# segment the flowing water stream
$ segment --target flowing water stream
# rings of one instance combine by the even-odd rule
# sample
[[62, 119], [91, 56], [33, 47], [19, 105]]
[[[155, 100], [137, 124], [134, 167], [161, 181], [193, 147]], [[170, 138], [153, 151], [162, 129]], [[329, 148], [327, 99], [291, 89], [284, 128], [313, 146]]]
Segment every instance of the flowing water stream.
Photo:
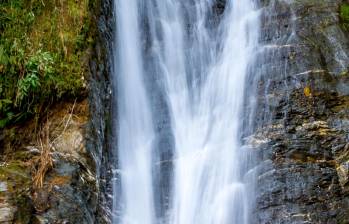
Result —
[[115, 65], [115, 85], [118, 122], [114, 128], [117, 135], [117, 175], [114, 185], [113, 223], [126, 224], [249, 224], [250, 209], [253, 198], [253, 183], [248, 176], [248, 164], [249, 151], [242, 143], [243, 124], [246, 117], [243, 110], [245, 95], [248, 91], [247, 80], [258, 45], [259, 23], [255, 0], [115, 0], [116, 26]]

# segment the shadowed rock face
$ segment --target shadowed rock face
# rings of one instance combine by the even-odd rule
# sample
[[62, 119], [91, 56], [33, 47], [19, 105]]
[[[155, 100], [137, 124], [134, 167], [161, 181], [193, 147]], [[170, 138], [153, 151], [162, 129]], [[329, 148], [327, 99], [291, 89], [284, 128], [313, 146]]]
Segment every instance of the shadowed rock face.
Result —
[[251, 87], [258, 89], [256, 93], [258, 105], [255, 111], [255, 131], [253, 138], [259, 140], [258, 145], [261, 161], [259, 168], [260, 172], [257, 183], [256, 215], [254, 223], [349, 223], [348, 173], [349, 161], [349, 47], [348, 34], [341, 29], [338, 11], [341, 0], [262, 0], [260, 4], [262, 8], [262, 31], [260, 41], [262, 45], [258, 52], [257, 69], [253, 74], [255, 82], [250, 83]]
[[95, 174], [96, 178], [97, 189], [95, 193], [97, 197], [95, 202], [96, 204], [94, 216], [95, 220], [94, 223], [111, 223], [111, 217], [112, 198], [110, 196], [112, 193], [111, 181], [114, 156], [111, 150], [112, 134], [111, 126], [113, 122], [118, 122], [112, 119], [111, 109], [111, 100], [112, 90], [111, 92], [112, 56], [111, 51], [114, 39], [114, 31], [115, 15], [113, 15], [113, 0], [102, 0], [97, 2], [99, 3], [97, 12], [95, 14], [95, 19], [97, 26], [96, 40], [90, 62], [90, 71], [91, 75], [89, 85], [89, 104], [90, 118], [86, 138], [86, 147], [89, 153], [94, 160], [96, 168]]

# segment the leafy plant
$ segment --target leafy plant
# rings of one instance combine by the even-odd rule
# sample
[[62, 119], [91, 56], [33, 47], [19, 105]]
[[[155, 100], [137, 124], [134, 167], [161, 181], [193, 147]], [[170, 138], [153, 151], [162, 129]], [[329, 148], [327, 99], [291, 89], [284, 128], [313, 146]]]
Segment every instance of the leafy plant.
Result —
[[30, 92], [34, 92], [40, 85], [39, 79], [37, 75], [35, 74], [28, 74], [26, 77], [18, 81], [18, 92], [16, 100], [16, 102], [21, 102], [24, 98], [28, 96]]
[[25, 66], [25, 76], [21, 79], [19, 79], [18, 84], [18, 89], [16, 99], [16, 104], [21, 103], [25, 98], [29, 96], [30, 93], [35, 93], [41, 85], [40, 78], [50, 77], [54, 74], [53, 62], [53, 58], [49, 52], [42, 52], [39, 50], [36, 54], [29, 58]]
[[39, 50], [34, 56], [30, 57], [26, 64], [26, 69], [28, 73], [41, 74], [42, 76], [52, 74], [53, 72], [53, 67], [52, 67], [54, 60], [53, 61], [53, 56], [48, 52], [41, 52], [41, 50]]

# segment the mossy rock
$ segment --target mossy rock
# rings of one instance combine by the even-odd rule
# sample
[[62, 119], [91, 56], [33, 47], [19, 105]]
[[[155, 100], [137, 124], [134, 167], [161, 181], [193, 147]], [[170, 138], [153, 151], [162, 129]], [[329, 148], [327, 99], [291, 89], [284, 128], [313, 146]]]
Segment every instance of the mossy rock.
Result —
[[349, 31], [349, 3], [345, 3], [340, 6], [340, 17], [343, 28], [347, 31]]
[[18, 194], [22, 192], [29, 191], [29, 190], [31, 186], [31, 177], [28, 171], [28, 168], [22, 165], [21, 166], [21, 162], [16, 161], [12, 161], [4, 165], [0, 165], [0, 181], [5, 182], [7, 186], [7, 191], [12, 194]]
[[14, 202], [17, 207], [17, 210], [14, 217], [14, 223], [19, 224], [25, 224], [32, 223], [32, 216], [35, 210], [31, 200], [26, 194], [19, 194], [21, 195], [16, 195], [14, 199]]
[[30, 222], [34, 208], [31, 201], [29, 195], [31, 187], [31, 177], [29, 173], [28, 168], [19, 161], [11, 161], [7, 163], [0, 165], [0, 181], [6, 183], [6, 191], [2, 192], [0, 196], [7, 199], [8, 203], [16, 207], [16, 211], [14, 215], [14, 223], [23, 224], [31, 223]]

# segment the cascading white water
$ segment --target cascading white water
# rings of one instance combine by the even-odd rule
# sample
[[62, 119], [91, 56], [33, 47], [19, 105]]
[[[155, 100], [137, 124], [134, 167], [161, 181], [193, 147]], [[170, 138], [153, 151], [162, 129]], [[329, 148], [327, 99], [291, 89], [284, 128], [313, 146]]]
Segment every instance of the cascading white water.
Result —
[[117, 81], [118, 109], [118, 113], [120, 118], [118, 124], [118, 156], [119, 166], [122, 178], [122, 194], [119, 199], [123, 204], [123, 215], [121, 221], [123, 223], [136, 223], [149, 224], [153, 223], [153, 211], [151, 175], [151, 164], [152, 140], [154, 135], [149, 105], [145, 89], [143, 83], [143, 65], [141, 54], [141, 42], [139, 30], [137, 0], [120, 0], [116, 6], [118, 42], [117, 67], [115, 70], [118, 75]]
[[[114, 223], [145, 224], [151, 223], [180, 224], [245, 224], [249, 222], [250, 182], [245, 179], [247, 150], [241, 144], [241, 135], [243, 115], [243, 104], [248, 67], [253, 60], [258, 41], [258, 14], [253, 0], [227, 0], [224, 4], [224, 11], [221, 15], [214, 11], [218, 0], [117, 0], [115, 5], [117, 24], [116, 85], [118, 89], [118, 156], [121, 187], [121, 195], [114, 195], [114, 199], [120, 206], [114, 206]], [[157, 117], [151, 105], [150, 95], [147, 91], [146, 79], [155, 74], [166, 98], [169, 111], [168, 119], [171, 125], [174, 142], [172, 183], [168, 208], [165, 217], [159, 218], [155, 211], [156, 207], [155, 196], [161, 189], [154, 187], [155, 171], [154, 156], [154, 140], [156, 134], [153, 120]]]

